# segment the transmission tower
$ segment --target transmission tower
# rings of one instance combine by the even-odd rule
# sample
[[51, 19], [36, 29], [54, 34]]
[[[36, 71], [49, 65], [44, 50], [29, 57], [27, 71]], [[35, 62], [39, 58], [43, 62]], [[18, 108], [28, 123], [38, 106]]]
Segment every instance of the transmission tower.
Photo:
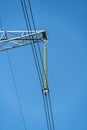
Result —
[[[54, 122], [53, 118], [52, 109], [50, 97], [50, 93], [48, 85], [47, 74], [47, 46], [46, 48], [47, 38], [46, 32], [45, 30], [31, 31], [21, 30], [23, 31], [0, 31], [0, 52], [16, 48], [29, 45], [35, 45], [33, 44], [42, 42], [44, 43], [43, 45], [43, 49], [42, 53], [43, 51], [42, 63], [43, 73], [41, 81], [41, 85], [43, 98], [45, 113], [46, 117], [47, 129], [50, 130], [55, 130], [54, 126]], [[25, 130], [27, 130], [26, 127], [24, 120], [23, 114], [19, 98], [18, 93], [18, 91], [17, 94], [19, 105], [23, 120], [24, 124], [24, 126]], [[14, 80], [14, 76], [12, 71], [13, 80]], [[10, 65], [11, 67], [11, 62]], [[40, 69], [39, 72], [40, 74]], [[17, 87], [16, 90], [17, 91]], [[11, 68], [12, 70], [12, 67]]]

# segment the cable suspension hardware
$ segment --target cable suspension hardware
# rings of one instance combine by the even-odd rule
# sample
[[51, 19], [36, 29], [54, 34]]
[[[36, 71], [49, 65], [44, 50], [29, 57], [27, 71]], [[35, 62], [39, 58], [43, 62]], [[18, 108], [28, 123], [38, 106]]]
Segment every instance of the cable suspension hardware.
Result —
[[48, 82], [47, 69], [47, 50], [46, 43], [44, 43], [43, 49], [42, 53], [43, 51], [43, 92], [45, 105], [46, 113], [47, 124], [48, 130], [55, 130], [54, 123], [53, 115], [52, 112], [52, 108], [50, 96], [50, 92], [48, 86]]
[[43, 92], [46, 94], [48, 92], [47, 79], [47, 49], [46, 44], [44, 44], [43, 51], [43, 86], [44, 84], [43, 88]]

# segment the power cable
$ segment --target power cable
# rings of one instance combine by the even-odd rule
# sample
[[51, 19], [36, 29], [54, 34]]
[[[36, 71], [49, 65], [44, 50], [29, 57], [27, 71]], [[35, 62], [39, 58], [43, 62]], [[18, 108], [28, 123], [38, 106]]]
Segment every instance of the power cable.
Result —
[[[46, 97], [46, 104], [44, 103], [45, 106], [45, 109], [46, 111], [45, 112], [46, 112], [46, 114], [48, 114], [48, 119], [47, 119], [47, 115], [46, 115], [46, 119], [47, 119], [47, 124], [49, 124], [50, 125], [50, 130], [51, 130], [51, 121], [50, 120], [52, 120], [52, 125], [54, 130], [54, 120], [53, 121], [52, 106], [51, 106], [51, 102], [50, 102], [50, 106], [48, 106], [48, 101]], [[30, 8], [30, 13], [31, 13], [32, 21], [34, 26], [34, 29], [36, 33], [36, 27], [35, 27], [34, 18], [33, 18], [32, 8], [31, 7], [30, 1], [28, 0], [28, 3]], [[27, 19], [29, 23], [30, 29], [31, 30], [31, 25], [30, 25], [30, 21], [28, 16], [28, 13], [27, 13], [27, 8], [26, 8], [25, 0], [24, 0], [25, 11], [26, 11], [26, 14], [24, 13], [25, 15], [27, 15], [27, 16], [24, 16], [27, 17]], [[39, 54], [40, 54], [40, 57], [42, 62], [42, 67], [43, 67], [43, 60], [42, 59], [40, 48], [38, 43]], [[35, 49], [36, 57], [38, 60], [37, 53], [36, 53], [36, 48], [34, 48]], [[41, 76], [42, 77], [41, 71], [40, 71], [40, 68], [39, 68], [39, 72], [40, 72]], [[42, 78], [42, 83], [43, 83], [43, 78]], [[49, 101], [50, 101], [50, 97], [49, 97]], [[47, 110], [46, 110], [46, 107], [47, 107]], [[48, 120], [49, 120], [49, 123], [48, 123]], [[39, 64], [37, 64], [38, 66]], [[51, 116], [50, 113], [51, 113]], [[47, 80], [47, 78], [46, 79]], [[26, 19], [25, 20], [26, 20]], [[26, 23], [27, 23], [27, 22]], [[35, 47], [35, 46], [34, 47]], [[40, 66], [39, 67], [40, 67]], [[44, 71], [44, 70], [43, 70]], [[42, 86], [43, 87], [43, 86]], [[49, 96], [49, 95], [48, 96]], [[44, 99], [44, 98], [43, 98]], [[50, 111], [50, 112], [49, 112]], [[51, 118], [51, 119], [50, 119]], [[49, 129], [49, 128], [48, 128]]]
[[51, 100], [50, 93], [49, 91], [48, 96], [49, 103], [51, 115], [52, 119], [51, 117], [52, 121], [53, 130], [55, 130], [54, 119], [52, 109], [52, 105]]
[[[19, 107], [19, 109], [21, 114], [21, 118], [23, 122], [24, 130], [27, 130], [25, 121], [22, 108], [21, 101], [20, 103], [20, 98], [18, 92], [16, 83], [13, 70], [11, 62], [10, 56], [8, 52], [9, 51], [5, 51], [7, 52], [8, 61], [9, 65], [12, 78], [14, 86], [14, 87], [16, 94]], [[1, 30], [3, 30], [1, 22], [1, 21], [0, 19], [0, 24]], [[7, 34], [5, 33], [6, 38], [7, 38]]]
[[[31, 44], [31, 46], [32, 50], [35, 63], [37, 72], [38, 74], [39, 80], [42, 87], [42, 81], [41, 80], [42, 76], [40, 67], [38, 58], [37, 51], [35, 45], [36, 44]], [[32, 34], [32, 31], [29, 18], [28, 15], [28, 13], [25, 0], [20, 0], [21, 2], [23, 12], [26, 24], [28, 32], [29, 32], [29, 29], [31, 34]], [[33, 41], [34, 41], [33, 35], [32, 37]]]
[[23, 121], [24, 129], [27, 130], [25, 121], [23, 112], [21, 104], [20, 99], [17, 88], [15, 79], [12, 66], [10, 57], [8, 52], [7, 50], [7, 55], [10, 68], [11, 74], [13, 81], [14, 86], [17, 98], [20, 111], [22, 120]]
[[48, 96], [46, 93], [45, 97], [47, 109], [48, 117], [50, 118], [48, 118], [50, 130], [52, 130], [51, 121], [50, 115], [50, 111], [48, 101], [47, 95]]
[[[38, 67], [37, 61], [35, 55], [34, 50], [32, 49], [35, 62], [37, 71], [38, 72], [38, 76], [40, 81], [41, 88], [42, 90], [43, 85], [42, 83], [44, 82], [41, 82], [40, 76], [41, 72], [40, 70], [40, 66]], [[47, 113], [45, 99], [43, 94], [43, 99], [45, 112], [47, 125], [48, 130], [50, 130], [49, 125]], [[25, 0], [23, 5], [23, 1], [21, 0], [22, 8], [24, 13], [24, 17], [26, 22], [27, 28], [29, 30], [27, 21], [26, 14], [25, 14], [24, 9], [26, 9], [26, 13], [27, 13], [26, 5], [25, 4]], [[30, 25], [30, 21], [28, 20], [29, 21], [29, 25]], [[25, 6], [25, 7], [24, 8], [24, 6]], [[28, 15], [27, 14], [27, 16], [28, 16]], [[29, 19], [29, 18], [28, 17], [28, 19]], [[31, 30], [31, 27], [30, 28]], [[34, 47], [34, 49], [35, 49], [35, 48]], [[36, 56], [37, 56], [37, 55], [36, 54]], [[39, 69], [38, 70], [38, 68], [39, 68]]]
[[[52, 122], [53, 130], [55, 130], [54, 123], [53, 115], [52, 108], [51, 100], [50, 96], [50, 92], [48, 93], [49, 105], [50, 109], [51, 117]], [[34, 18], [31, 5], [30, 0], [28, 0], [29, 8], [30, 6], [30, 11], [31, 15], [34, 28], [34, 29], [36, 33], [36, 28], [34, 20]], [[41, 54], [41, 52], [39, 44], [38, 43], [38, 48], [41, 60], [43, 69], [44, 72], [43, 62]], [[47, 84], [48, 87], [48, 84], [46, 75], [45, 73], [45, 77]], [[47, 100], [46, 99], [46, 101], [47, 101]], [[48, 107], [48, 104], [47, 105]], [[49, 111], [48, 112], [49, 114]]]
[[[34, 58], [37, 72], [38, 74], [39, 79], [41, 88], [42, 89], [43, 84], [42, 83], [40, 75], [42, 73], [38, 71], [40, 71], [40, 67], [39, 69], [38, 66], [35, 54], [33, 47], [31, 45], [32, 49]], [[43, 100], [44, 104], [45, 108], [44, 106], [46, 118], [47, 126], [48, 130], [50, 130], [49, 127], [48, 117], [47, 114], [46, 105], [44, 97], [44, 94], [43, 96]], [[25, 6], [24, 8], [25, 2], [24, 5], [22, 0], [21, 1], [22, 9], [23, 9], [24, 17], [26, 22], [27, 28], [29, 31], [28, 26], [25, 10], [24, 12], [24, 9], [27, 7]]]

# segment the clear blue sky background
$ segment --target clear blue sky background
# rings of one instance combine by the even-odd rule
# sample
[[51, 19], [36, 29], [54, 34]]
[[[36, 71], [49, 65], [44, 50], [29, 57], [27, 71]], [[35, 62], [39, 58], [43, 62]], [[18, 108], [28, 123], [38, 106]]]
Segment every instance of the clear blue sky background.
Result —
[[[43, 29], [47, 31], [48, 41], [48, 78], [51, 95], [53, 112], [56, 130], [87, 130], [87, 0], [31, 0], [32, 10], [33, 8], [34, 17], [37, 29]], [[44, 116], [43, 102], [38, 77], [36, 71], [31, 49], [30, 46], [25, 47], [9, 51], [14, 72], [16, 82], [21, 101], [27, 128], [27, 130], [46, 130], [45, 115]], [[24, 130], [19, 109], [15, 92], [9, 66], [7, 56], [5, 51], [0, 54], [0, 130]], [[2, 22], [3, 29], [8, 30], [25, 30], [26, 27], [21, 7], [20, 0], [0, 0], [0, 18]]]

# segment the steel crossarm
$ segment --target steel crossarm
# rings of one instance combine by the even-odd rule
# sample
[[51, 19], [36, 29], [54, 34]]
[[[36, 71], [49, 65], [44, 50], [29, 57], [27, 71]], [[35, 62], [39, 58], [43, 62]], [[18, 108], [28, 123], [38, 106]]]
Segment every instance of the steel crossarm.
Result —
[[31, 44], [33, 44], [39, 42], [46, 42], [47, 40], [46, 31], [44, 30], [30, 31], [22, 30], [24, 31], [0, 31], [0, 51], [10, 50], [11, 49], [20, 47], [25, 46]]

